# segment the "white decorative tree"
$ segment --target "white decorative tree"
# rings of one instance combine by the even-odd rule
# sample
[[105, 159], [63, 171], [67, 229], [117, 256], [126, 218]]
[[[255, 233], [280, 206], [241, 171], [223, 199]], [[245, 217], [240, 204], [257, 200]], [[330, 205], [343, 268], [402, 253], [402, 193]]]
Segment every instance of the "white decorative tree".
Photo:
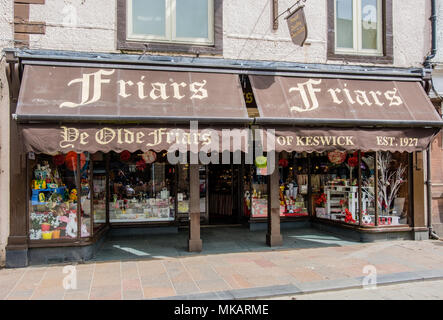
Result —
[[398, 191], [401, 185], [407, 181], [403, 177], [406, 170], [406, 166], [401, 163], [398, 168], [394, 170], [390, 169], [390, 165], [392, 160], [392, 155], [388, 152], [379, 152], [377, 159], [379, 172], [378, 187], [378, 204], [382, 209], [386, 209], [388, 214], [391, 205], [394, 200], [397, 196]]

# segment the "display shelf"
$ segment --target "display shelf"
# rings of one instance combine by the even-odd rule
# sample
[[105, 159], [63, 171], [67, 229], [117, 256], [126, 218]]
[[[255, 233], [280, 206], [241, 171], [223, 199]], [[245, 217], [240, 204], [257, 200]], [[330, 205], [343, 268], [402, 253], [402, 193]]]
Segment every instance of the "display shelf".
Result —
[[129, 222], [150, 222], [169, 221], [175, 221], [175, 218], [171, 217], [169, 218], [154, 218], [136, 219], [130, 219], [132, 218], [124, 219], [114, 219], [110, 218], [110, 223], [114, 223]]

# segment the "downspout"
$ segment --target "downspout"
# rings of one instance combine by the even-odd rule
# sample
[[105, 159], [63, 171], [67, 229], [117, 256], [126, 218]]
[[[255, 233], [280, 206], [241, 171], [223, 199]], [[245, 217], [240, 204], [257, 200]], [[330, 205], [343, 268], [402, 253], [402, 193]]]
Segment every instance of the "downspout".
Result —
[[430, 69], [432, 68], [431, 61], [435, 56], [437, 52], [436, 39], [437, 18], [436, 11], [436, 0], [431, 0], [431, 18], [430, 16], [431, 24], [431, 51], [429, 55], [425, 58], [425, 60], [424, 64], [425, 68]]
[[[431, 145], [428, 146], [427, 153], [427, 213], [427, 217], [429, 233], [429, 238], [432, 239], [440, 240], [439, 236], [435, 234], [432, 228], [432, 194], [431, 171]], [[427, 69], [432, 69], [431, 61], [435, 56], [437, 52], [436, 41], [436, 25], [437, 21], [436, 10], [436, 0], [431, 0], [431, 27], [432, 31], [431, 36], [431, 52], [426, 58], [423, 66]]]
[[429, 238], [431, 239], [440, 240], [439, 236], [433, 231], [432, 226], [432, 196], [431, 169], [431, 146], [429, 146], [427, 150], [427, 156], [426, 154], [427, 160], [427, 209], [427, 217], [429, 233]]

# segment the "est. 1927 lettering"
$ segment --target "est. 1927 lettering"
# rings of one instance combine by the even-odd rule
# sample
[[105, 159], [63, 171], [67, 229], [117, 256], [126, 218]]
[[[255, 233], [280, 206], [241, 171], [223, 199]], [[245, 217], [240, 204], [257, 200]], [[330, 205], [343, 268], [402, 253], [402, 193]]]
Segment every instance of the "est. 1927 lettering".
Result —
[[413, 138], [403, 137], [399, 138], [386, 136], [378, 136], [376, 137], [377, 141], [377, 145], [380, 146], [385, 146], [392, 147], [396, 146], [405, 147], [416, 147], [418, 144], [418, 138]]

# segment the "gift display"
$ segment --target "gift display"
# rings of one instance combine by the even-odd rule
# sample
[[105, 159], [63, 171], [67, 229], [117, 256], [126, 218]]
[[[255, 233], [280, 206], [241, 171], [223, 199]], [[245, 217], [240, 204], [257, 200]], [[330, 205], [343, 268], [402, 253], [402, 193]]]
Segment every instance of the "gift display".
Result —
[[[29, 236], [31, 240], [48, 240], [69, 239], [76, 238], [78, 226], [77, 220], [78, 206], [78, 196], [75, 182], [76, 174], [76, 166], [66, 164], [74, 161], [74, 155], [70, 154], [68, 155], [57, 155], [53, 157], [48, 155], [38, 155], [32, 164], [32, 170], [33, 174], [30, 187], [30, 225]], [[82, 211], [81, 232], [81, 236], [89, 236], [88, 215]], [[87, 158], [84, 154], [83, 158], [86, 164]], [[87, 187], [84, 191], [88, 193]]]
[[[110, 165], [112, 170], [110, 180], [110, 189], [111, 193], [109, 205], [109, 218], [111, 223], [130, 222], [171, 221], [175, 220], [175, 194], [173, 191], [171, 182], [174, 181], [175, 173], [173, 166], [167, 164], [163, 156], [150, 152], [148, 160], [147, 153], [135, 153], [123, 152], [119, 154], [115, 153], [111, 153], [111, 158]], [[179, 200], [177, 206], [177, 211], [180, 212], [184, 210], [188, 211], [189, 204], [187, 199]]]

